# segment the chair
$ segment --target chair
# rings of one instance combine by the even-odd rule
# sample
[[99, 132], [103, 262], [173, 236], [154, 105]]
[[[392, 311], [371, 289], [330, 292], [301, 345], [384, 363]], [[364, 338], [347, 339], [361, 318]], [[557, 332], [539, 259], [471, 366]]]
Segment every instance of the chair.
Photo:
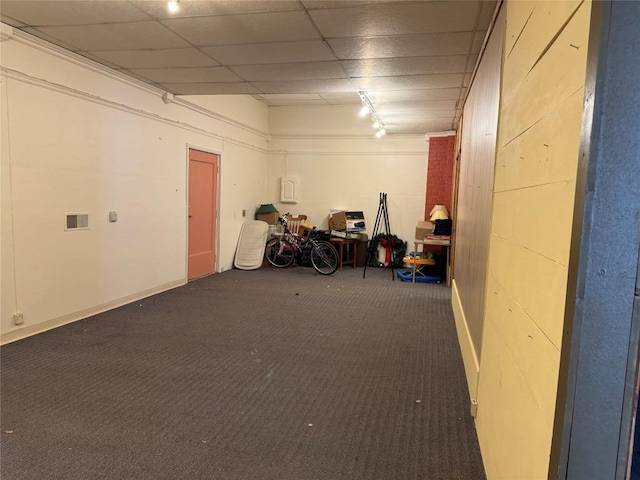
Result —
[[300, 234], [300, 225], [307, 220], [307, 215], [293, 215], [290, 214], [286, 215], [287, 221], [287, 225], [290, 231], [298, 235]]

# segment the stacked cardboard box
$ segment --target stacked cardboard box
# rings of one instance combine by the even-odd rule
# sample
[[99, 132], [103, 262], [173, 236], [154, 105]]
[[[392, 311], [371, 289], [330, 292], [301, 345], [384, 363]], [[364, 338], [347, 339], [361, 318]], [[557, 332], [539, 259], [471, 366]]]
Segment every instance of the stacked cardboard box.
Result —
[[424, 240], [427, 236], [433, 234], [433, 225], [431, 222], [423, 221], [418, 221], [416, 226], [415, 237], [416, 240]]
[[332, 225], [334, 230], [341, 230], [353, 232], [365, 231], [366, 227], [364, 215], [362, 211], [338, 211], [333, 213], [332, 218]]
[[279, 214], [278, 212], [272, 212], [274, 213], [270, 213], [256, 214], [256, 220], [260, 220], [265, 222], [270, 225], [276, 225], [278, 224]]

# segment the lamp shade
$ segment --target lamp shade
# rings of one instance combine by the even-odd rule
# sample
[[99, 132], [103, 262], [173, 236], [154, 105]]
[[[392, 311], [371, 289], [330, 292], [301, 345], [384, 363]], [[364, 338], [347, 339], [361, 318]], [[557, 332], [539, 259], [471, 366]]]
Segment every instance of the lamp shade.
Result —
[[432, 209], [430, 213], [430, 219], [431, 221], [440, 220], [444, 220], [449, 218], [449, 214], [447, 209], [446, 206], [442, 205], [435, 205]]
[[273, 204], [261, 204], [256, 213], [259, 214], [265, 214], [278, 212], [278, 211]]

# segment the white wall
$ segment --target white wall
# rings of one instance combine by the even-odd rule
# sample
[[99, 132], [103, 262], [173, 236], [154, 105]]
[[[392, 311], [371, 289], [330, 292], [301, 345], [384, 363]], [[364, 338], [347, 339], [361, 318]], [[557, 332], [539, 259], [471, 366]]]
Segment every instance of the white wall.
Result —
[[[17, 31], [14, 37], [2, 42], [1, 112], [2, 130], [2, 313], [1, 324], [2, 342], [11, 341], [186, 282], [186, 220], [187, 150], [189, 146], [221, 154], [219, 252], [218, 271], [231, 268], [238, 234], [243, 221], [242, 209], [250, 211], [265, 199], [266, 157], [266, 107], [253, 99], [238, 98], [235, 110], [232, 97], [217, 99], [222, 113], [210, 112], [207, 107], [176, 98], [174, 103], [163, 103], [162, 92], [139, 84]], [[89, 212], [90, 230], [64, 232], [65, 212]], [[10, 316], [17, 311], [24, 313], [24, 325], [14, 326]], [[108, 223], [108, 211], [118, 211], [118, 223]]]
[[[326, 230], [330, 209], [364, 210], [368, 232], [371, 237], [379, 205], [379, 192], [387, 192], [391, 232], [409, 243], [414, 238], [416, 222], [424, 218], [424, 212], [428, 150], [428, 141], [422, 136], [387, 136], [381, 139], [376, 139], [369, 119], [358, 118], [359, 105], [346, 106], [272, 107], [268, 110], [271, 139], [268, 144], [267, 197], [281, 212], [307, 214], [310, 223]], [[300, 198], [297, 204], [280, 204], [280, 177], [288, 175], [300, 177]], [[414, 250], [411, 242], [408, 250]]]

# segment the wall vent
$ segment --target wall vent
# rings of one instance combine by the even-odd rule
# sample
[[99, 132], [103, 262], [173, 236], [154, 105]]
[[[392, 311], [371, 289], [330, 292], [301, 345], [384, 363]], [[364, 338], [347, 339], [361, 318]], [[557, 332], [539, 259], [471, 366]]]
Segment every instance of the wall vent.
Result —
[[89, 229], [88, 220], [88, 213], [66, 213], [65, 216], [66, 220], [65, 227], [65, 231]]

